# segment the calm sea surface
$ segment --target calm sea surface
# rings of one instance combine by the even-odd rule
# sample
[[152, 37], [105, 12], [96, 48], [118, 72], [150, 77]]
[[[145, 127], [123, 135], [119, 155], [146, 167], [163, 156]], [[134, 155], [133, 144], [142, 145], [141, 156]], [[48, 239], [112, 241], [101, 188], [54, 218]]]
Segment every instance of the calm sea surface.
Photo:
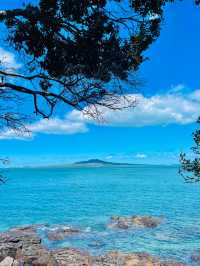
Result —
[[[192, 252], [200, 249], [200, 185], [185, 184], [179, 175], [177, 167], [155, 166], [132, 166], [127, 167], [74, 168], [52, 169], [10, 169], [5, 172], [8, 178], [7, 184], [0, 186], [0, 230], [5, 230], [11, 227], [39, 223], [47, 223], [51, 225], [64, 224], [76, 226], [82, 229], [85, 233], [78, 237], [72, 237], [64, 241], [51, 244], [44, 239], [45, 243], [50, 246], [71, 246], [86, 249], [96, 255], [110, 250], [135, 251], [145, 251], [166, 258], [172, 258], [188, 262]], [[113, 231], [105, 228], [111, 215], [161, 215], [165, 217], [163, 224], [155, 229], [147, 229], [128, 231]]]

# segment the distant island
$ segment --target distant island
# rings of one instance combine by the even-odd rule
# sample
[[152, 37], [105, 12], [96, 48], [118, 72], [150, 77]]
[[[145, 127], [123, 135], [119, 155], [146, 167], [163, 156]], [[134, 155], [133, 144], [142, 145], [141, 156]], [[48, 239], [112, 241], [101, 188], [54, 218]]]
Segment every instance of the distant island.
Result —
[[[154, 167], [161, 167], [159, 166], [166, 167], [179, 167], [179, 165], [169, 165], [143, 164], [128, 163], [116, 162], [111, 162], [98, 159], [88, 159], [90, 160], [79, 161], [71, 163], [57, 164], [39, 165], [29, 165], [18, 167], [20, 166], [10, 167], [7, 168], [11, 168], [52, 168], [65, 168], [84, 167], [94, 167], [119, 166], [124, 167], [128, 166], [145, 167], [149, 166]], [[2, 169], [4, 169], [3, 167]]]
[[83, 165], [88, 166], [86, 165], [91, 166], [123, 166], [134, 165], [132, 164], [126, 163], [122, 163], [110, 162], [98, 159], [88, 159], [90, 160], [76, 162], [73, 164], [77, 165], [81, 165], [81, 166]]

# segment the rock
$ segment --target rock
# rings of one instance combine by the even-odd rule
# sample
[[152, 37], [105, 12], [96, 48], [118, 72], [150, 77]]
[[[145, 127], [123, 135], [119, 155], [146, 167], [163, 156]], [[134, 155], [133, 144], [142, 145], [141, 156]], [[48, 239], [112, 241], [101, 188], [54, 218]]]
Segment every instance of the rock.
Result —
[[132, 222], [134, 225], [143, 227], [152, 228], [156, 227], [161, 223], [161, 219], [156, 217], [146, 216], [133, 216], [132, 218]]
[[49, 230], [47, 233], [47, 238], [51, 241], [58, 241], [63, 240], [68, 237], [76, 234], [80, 233], [80, 230], [75, 228], [64, 226], [66, 227], [62, 227], [55, 230]]
[[92, 266], [91, 261], [91, 257], [89, 254], [89, 253], [77, 250], [77, 249], [64, 248], [62, 249], [56, 250], [52, 252], [53, 256], [56, 260], [59, 266]]
[[8, 256], [13, 257], [15, 257], [17, 253], [18, 247], [14, 245], [9, 243], [4, 242], [6, 243], [1, 243], [0, 246], [0, 261], [4, 259], [4, 258]]
[[38, 235], [36, 229], [32, 227], [27, 227], [25, 228], [15, 228], [8, 231], [0, 235], [0, 244], [5, 242], [18, 248], [19, 248], [19, 246], [25, 243], [30, 244], [39, 244], [41, 243], [41, 239]]
[[194, 262], [200, 262], [200, 252], [196, 252], [191, 255], [191, 260]]
[[[107, 253], [107, 254], [100, 256], [92, 256], [87, 252], [86, 252], [71, 248], [66, 248], [54, 250], [49, 250], [43, 246], [41, 239], [37, 234], [37, 230], [32, 227], [27, 227], [25, 228], [16, 228], [1, 234], [0, 235], [0, 266], [63, 266], [185, 266], [185, 264], [167, 261], [161, 261], [158, 257], [152, 256], [146, 253], [129, 253], [129, 254], [116, 251]], [[78, 230], [67, 227], [62, 227], [62, 233], [66, 233], [68, 235], [80, 232]], [[125, 219], [125, 224], [129, 225], [130, 221]], [[118, 222], [122, 218], [113, 218]], [[149, 227], [153, 226], [150, 222]], [[127, 219], [133, 220], [133, 217]]]
[[166, 261], [164, 262], [160, 262], [159, 266], [188, 266], [184, 263], [182, 263], [170, 261]]
[[33, 225], [33, 227], [31, 224], [30, 226], [18, 227], [10, 229], [9, 232], [17, 232], [15, 233], [20, 232], [18, 233], [23, 232], [27, 232], [25, 233], [30, 232], [36, 232], [36, 229], [37, 227]]
[[[45, 249], [42, 245], [41, 243], [41, 239], [37, 234], [37, 230], [33, 227], [24, 227], [22, 228], [15, 228], [8, 231], [0, 235], [0, 259], [4, 259], [9, 256], [10, 257], [24, 263], [27, 263], [31, 265], [38, 265], [44, 266], [48, 265], [49, 261], [51, 261], [51, 257], [50, 252]], [[38, 259], [43, 259], [44, 262], [44, 258], [47, 263], [37, 263]]]
[[5, 257], [7, 258], [3, 259], [4, 260], [0, 262], [0, 266], [12, 266], [14, 261], [14, 259], [10, 257]]
[[113, 216], [115, 217], [111, 217], [111, 222], [108, 226], [109, 228], [118, 229], [129, 229], [134, 227], [147, 228], [154, 228], [161, 224], [162, 219], [157, 217], [145, 216], [137, 216], [127, 217]]
[[116, 266], [120, 265], [121, 266], [149, 266], [156, 265], [155, 263], [159, 262], [157, 259], [145, 253], [135, 253], [127, 254], [120, 252], [110, 252], [103, 256], [96, 257], [94, 260], [92, 265], [95, 266], [110, 266], [108, 265]]
[[24, 264], [19, 262], [20, 261], [15, 260], [14, 259], [13, 264], [12, 266], [24, 266]]
[[105, 255], [96, 257], [93, 257], [92, 264], [90, 265], [95, 266], [144, 266], [186, 266], [185, 264], [173, 262], [163, 262], [158, 258], [154, 256], [152, 256], [146, 253], [132, 253], [128, 254], [120, 252], [110, 252]]
[[49, 251], [39, 244], [39, 245], [24, 246], [21, 251], [18, 255], [21, 260], [29, 265], [40, 266], [57, 266], [55, 259], [52, 256], [50, 251]]
[[131, 226], [125, 221], [120, 221], [120, 219], [117, 223], [117, 228], [122, 229], [127, 229]]

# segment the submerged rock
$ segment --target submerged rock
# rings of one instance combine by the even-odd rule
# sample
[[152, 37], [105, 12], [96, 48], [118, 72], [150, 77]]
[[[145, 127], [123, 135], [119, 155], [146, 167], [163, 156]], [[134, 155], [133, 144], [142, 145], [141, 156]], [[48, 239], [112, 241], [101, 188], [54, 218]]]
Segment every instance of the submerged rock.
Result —
[[49, 230], [47, 232], [47, 236], [48, 240], [52, 241], [56, 241], [63, 240], [68, 237], [71, 236], [75, 235], [80, 233], [80, 230], [75, 228], [64, 226], [57, 229], [51, 230]]
[[99, 249], [105, 246], [106, 245], [103, 241], [97, 240], [92, 241], [89, 245], [88, 243], [88, 246], [96, 249]]
[[194, 262], [199, 262], [200, 264], [200, 251], [198, 252], [196, 252], [191, 255], [191, 260]]
[[128, 217], [115, 216], [111, 217], [111, 222], [108, 226], [109, 228], [118, 229], [128, 229], [133, 227], [148, 228], [154, 228], [161, 224], [162, 220], [162, 218], [149, 216], [134, 216]]

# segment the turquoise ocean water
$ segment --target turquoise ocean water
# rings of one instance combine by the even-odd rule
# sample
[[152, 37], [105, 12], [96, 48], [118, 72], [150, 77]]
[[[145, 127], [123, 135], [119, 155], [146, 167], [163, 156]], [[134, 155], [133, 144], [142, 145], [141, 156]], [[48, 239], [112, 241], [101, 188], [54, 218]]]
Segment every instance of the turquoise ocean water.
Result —
[[[44, 238], [44, 242], [51, 247], [57, 247], [72, 246], [88, 250], [94, 254], [100, 254], [110, 250], [135, 251], [145, 251], [166, 258], [170, 258], [188, 262], [191, 254], [195, 251], [200, 250], [200, 185], [186, 184], [178, 174], [178, 168], [165, 166], [146, 166], [119, 167], [79, 168], [31, 169], [8, 169], [5, 173], [9, 179], [5, 185], [0, 186], [0, 230], [5, 230], [12, 227], [38, 223], [40, 224], [47, 223], [51, 225], [64, 224], [71, 225], [81, 228], [84, 233], [70, 238], [65, 241], [50, 243]], [[112, 215], [144, 215], [165, 216], [164, 222], [157, 229], [146, 229], [127, 231], [114, 231], [106, 228]]]

